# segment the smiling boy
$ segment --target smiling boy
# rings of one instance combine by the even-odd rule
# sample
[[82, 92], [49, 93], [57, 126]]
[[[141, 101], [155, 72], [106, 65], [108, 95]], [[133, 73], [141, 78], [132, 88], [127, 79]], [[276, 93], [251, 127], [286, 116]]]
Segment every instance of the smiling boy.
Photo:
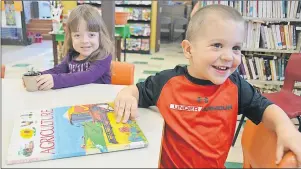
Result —
[[129, 117], [136, 118], [137, 110], [137, 106], [145, 108], [156, 105], [159, 109], [165, 121], [159, 168], [163, 168], [223, 168], [232, 142], [236, 124], [237, 115], [242, 113], [256, 124], [262, 122], [269, 128], [273, 130], [277, 133], [279, 146], [277, 150], [277, 164], [281, 158], [284, 147], [292, 150], [297, 155], [299, 163], [301, 160], [301, 148], [299, 145], [301, 141], [301, 134], [296, 130], [288, 117], [280, 108], [269, 101], [259, 93], [235, 71], [241, 62], [241, 47], [244, 40], [245, 22], [241, 15], [234, 9], [230, 7], [221, 5], [211, 5], [200, 9], [194, 14], [189, 23], [186, 34], [186, 38], [182, 43], [184, 55], [189, 61], [189, 66], [185, 67], [178, 66], [173, 69], [163, 71], [153, 76], [148, 77], [145, 82], [141, 82], [136, 85], [125, 88], [119, 93], [115, 100], [115, 110], [118, 122], [123, 118], [123, 122], [127, 121]]

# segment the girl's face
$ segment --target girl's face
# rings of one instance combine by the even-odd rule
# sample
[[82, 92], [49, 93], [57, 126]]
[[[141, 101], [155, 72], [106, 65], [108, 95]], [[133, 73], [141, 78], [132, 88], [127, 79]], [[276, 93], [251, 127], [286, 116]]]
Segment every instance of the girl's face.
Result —
[[95, 51], [99, 48], [99, 32], [89, 32], [87, 28], [87, 23], [84, 21], [80, 21], [78, 29], [78, 32], [72, 32], [71, 35], [73, 48], [79, 53], [80, 53], [80, 56], [78, 58], [82, 60], [83, 59], [87, 58], [89, 56]]

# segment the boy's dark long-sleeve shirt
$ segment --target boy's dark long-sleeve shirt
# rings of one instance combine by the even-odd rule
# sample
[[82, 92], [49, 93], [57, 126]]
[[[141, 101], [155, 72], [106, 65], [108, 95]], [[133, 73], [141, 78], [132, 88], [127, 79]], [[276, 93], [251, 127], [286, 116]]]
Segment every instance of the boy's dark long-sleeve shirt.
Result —
[[223, 168], [233, 139], [238, 114], [243, 114], [257, 124], [261, 122], [262, 116], [265, 109], [272, 103], [260, 94], [248, 83], [244, 80], [235, 72], [221, 85], [216, 85], [209, 81], [197, 79], [189, 75], [186, 67], [177, 66], [176, 68], [164, 71], [148, 78], [143, 82], [137, 84], [139, 92], [139, 107], [147, 107], [156, 105], [159, 109], [163, 117], [165, 122], [162, 140], [160, 163], [159, 168], [202, 168], [206, 167], [219, 168]]

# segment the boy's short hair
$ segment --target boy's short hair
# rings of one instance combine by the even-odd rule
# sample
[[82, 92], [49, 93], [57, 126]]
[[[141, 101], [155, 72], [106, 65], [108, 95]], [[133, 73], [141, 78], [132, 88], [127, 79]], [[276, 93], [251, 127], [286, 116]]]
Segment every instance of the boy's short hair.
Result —
[[245, 21], [241, 14], [235, 9], [229, 6], [215, 4], [213, 5], [209, 5], [201, 8], [193, 14], [189, 22], [188, 27], [186, 33], [186, 39], [191, 41], [192, 37], [195, 37], [196, 32], [199, 31], [204, 21], [204, 20], [209, 18], [209, 16], [218, 17], [222, 20], [226, 20], [228, 19], [244, 23]]

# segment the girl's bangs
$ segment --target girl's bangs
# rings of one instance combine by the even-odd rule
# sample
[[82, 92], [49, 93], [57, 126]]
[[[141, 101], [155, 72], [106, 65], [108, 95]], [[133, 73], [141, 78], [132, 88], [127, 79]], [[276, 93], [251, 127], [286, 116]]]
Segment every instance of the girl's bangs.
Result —
[[93, 19], [97, 17], [85, 18], [88, 16], [84, 16], [84, 20], [86, 21], [88, 31], [91, 32], [100, 32], [100, 24], [99, 20]]
[[74, 18], [70, 23], [70, 28], [71, 32], [77, 32], [79, 31], [79, 27], [80, 21], [84, 20], [86, 22], [87, 26], [88, 32], [100, 32], [100, 22], [98, 20], [94, 19], [96, 17], [92, 17], [88, 15], [87, 16], [87, 12], [84, 16]]

